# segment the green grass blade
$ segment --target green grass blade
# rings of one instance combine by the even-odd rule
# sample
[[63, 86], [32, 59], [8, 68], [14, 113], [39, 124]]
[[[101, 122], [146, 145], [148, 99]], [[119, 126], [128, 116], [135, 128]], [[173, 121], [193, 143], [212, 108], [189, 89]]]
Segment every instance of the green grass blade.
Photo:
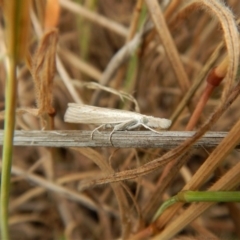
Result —
[[180, 192], [176, 195], [170, 198], [161, 205], [161, 206], [155, 214], [152, 221], [154, 221], [169, 207], [174, 204], [178, 202], [190, 203], [191, 202], [240, 202], [240, 192], [234, 191], [183, 191], [181, 192]]

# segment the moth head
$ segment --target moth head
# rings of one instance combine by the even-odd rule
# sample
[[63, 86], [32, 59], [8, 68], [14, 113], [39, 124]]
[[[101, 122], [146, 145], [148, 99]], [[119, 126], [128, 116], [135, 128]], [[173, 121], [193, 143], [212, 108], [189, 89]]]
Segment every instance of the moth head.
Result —
[[155, 128], [159, 128], [166, 129], [170, 127], [172, 122], [171, 120], [163, 118], [157, 118], [149, 116], [150, 117], [144, 117], [147, 118], [147, 122], [145, 124], [149, 126], [150, 127]]

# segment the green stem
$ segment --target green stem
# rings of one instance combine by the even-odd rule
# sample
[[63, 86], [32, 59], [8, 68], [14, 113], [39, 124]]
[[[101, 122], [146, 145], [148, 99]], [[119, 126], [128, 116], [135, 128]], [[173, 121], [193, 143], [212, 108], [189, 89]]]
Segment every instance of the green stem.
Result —
[[179, 202], [239, 202], [240, 200], [240, 192], [234, 191], [181, 191], [177, 196]]
[[13, 144], [13, 140], [15, 120], [15, 116], [16, 94], [16, 63], [15, 58], [8, 57], [8, 62], [7, 79], [6, 84], [6, 105], [5, 114], [4, 135], [3, 154], [2, 163], [1, 186], [1, 195], [0, 199], [1, 203], [1, 239], [7, 240], [9, 239], [8, 216], [8, 208], [9, 198], [10, 182], [11, 166], [12, 158]]
[[157, 211], [154, 216], [152, 220], [153, 223], [165, 210], [166, 209], [175, 203], [178, 202], [177, 196], [174, 196], [172, 197], [163, 203]]
[[3, 0], [3, 5], [6, 29], [5, 28], [7, 51], [7, 64], [6, 70], [7, 76], [5, 94], [5, 107], [4, 136], [2, 160], [0, 204], [0, 217], [1, 221], [0, 225], [1, 229], [1, 239], [5, 240], [9, 240], [8, 211], [9, 200], [10, 184], [11, 170], [13, 147], [13, 142], [15, 122], [15, 113], [17, 93], [16, 94], [17, 87], [16, 70], [17, 64], [25, 55], [26, 49], [28, 45], [28, 32], [30, 20], [29, 15], [29, 11], [31, 3], [31, 0]]
[[161, 206], [155, 214], [152, 221], [154, 221], [169, 207], [174, 204], [178, 202], [182, 202], [186, 203], [193, 202], [240, 202], [240, 192], [234, 191], [187, 191], [183, 191], [181, 192], [180, 192], [176, 195], [170, 198], [161, 205]]
[[[77, 21], [77, 25], [79, 33], [79, 37], [80, 41], [79, 43], [80, 49], [80, 54], [82, 59], [86, 61], [88, 60], [89, 50], [91, 41], [91, 31], [92, 27], [90, 22], [80, 16], [78, 16]], [[98, 2], [95, 0], [89, 0], [85, 1], [81, 0], [74, 0], [78, 3], [82, 5], [88, 9], [92, 11], [94, 11], [98, 8], [97, 7]]]

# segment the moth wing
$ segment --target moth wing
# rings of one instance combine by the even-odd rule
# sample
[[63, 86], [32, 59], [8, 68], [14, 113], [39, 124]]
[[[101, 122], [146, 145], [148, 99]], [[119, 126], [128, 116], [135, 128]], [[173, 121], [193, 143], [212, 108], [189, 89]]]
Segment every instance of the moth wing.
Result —
[[69, 103], [68, 108], [65, 114], [64, 119], [65, 122], [79, 123], [88, 124], [94, 124], [98, 125], [103, 124], [115, 124], [130, 120], [134, 118], [139, 118], [140, 114], [132, 112], [121, 110], [105, 108], [98, 107], [73, 103]]

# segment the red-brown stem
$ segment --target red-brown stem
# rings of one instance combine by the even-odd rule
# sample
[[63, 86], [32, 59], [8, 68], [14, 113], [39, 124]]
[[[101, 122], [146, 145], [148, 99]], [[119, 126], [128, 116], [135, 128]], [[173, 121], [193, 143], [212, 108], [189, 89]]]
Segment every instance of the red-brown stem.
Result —
[[215, 69], [213, 69], [208, 76], [206, 82], [207, 80], [207, 84], [205, 90], [204, 90], [200, 99], [192, 115], [190, 120], [189, 120], [188, 124], [185, 129], [187, 131], [191, 131], [195, 127], [197, 122], [199, 119], [202, 112], [204, 108], [214, 89], [220, 84], [223, 79], [223, 77], [218, 76], [216, 73]]

